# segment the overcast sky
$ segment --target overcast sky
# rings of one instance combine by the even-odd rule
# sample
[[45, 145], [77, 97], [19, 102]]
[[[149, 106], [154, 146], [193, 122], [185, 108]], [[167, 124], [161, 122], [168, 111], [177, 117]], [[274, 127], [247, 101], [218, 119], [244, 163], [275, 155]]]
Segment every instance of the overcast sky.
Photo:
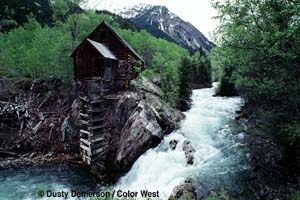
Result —
[[115, 7], [121, 7], [130, 6], [141, 3], [151, 4], [158, 5], [164, 5], [168, 7], [170, 11], [176, 14], [184, 20], [189, 22], [193, 24], [197, 28], [206, 36], [210, 39], [212, 39], [211, 35], [213, 30], [216, 26], [216, 22], [211, 18], [216, 15], [217, 12], [212, 8], [211, 4], [211, 0], [89, 0], [89, 6], [95, 8], [95, 5], [99, 9], [104, 8], [102, 7], [110, 8], [111, 12]]

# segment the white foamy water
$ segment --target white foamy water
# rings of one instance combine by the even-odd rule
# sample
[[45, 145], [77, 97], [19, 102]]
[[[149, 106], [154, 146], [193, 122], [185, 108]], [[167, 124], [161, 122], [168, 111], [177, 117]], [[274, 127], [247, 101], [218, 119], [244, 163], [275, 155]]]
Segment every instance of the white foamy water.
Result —
[[[227, 123], [234, 117], [235, 113], [240, 107], [242, 103], [241, 98], [237, 97], [230, 98], [222, 97], [213, 97], [214, 92], [214, 88], [194, 90], [192, 96], [193, 104], [191, 109], [185, 113], [186, 117], [182, 122], [180, 130], [175, 131], [169, 135], [165, 137], [159, 146], [146, 152], [136, 161], [131, 169], [125, 176], [120, 179], [115, 188], [124, 190], [137, 191], [144, 189], [151, 191], [159, 191], [160, 199], [167, 199], [174, 188], [187, 178], [192, 177], [198, 180], [210, 177], [214, 177], [225, 174], [229, 171], [234, 169], [237, 158], [233, 155], [227, 155], [223, 153], [227, 150], [235, 146], [228, 137], [230, 135]], [[181, 146], [185, 140], [191, 141], [196, 151], [194, 155], [194, 165], [187, 165], [185, 156]], [[177, 140], [178, 142], [176, 149], [172, 151], [169, 147], [170, 140]]]

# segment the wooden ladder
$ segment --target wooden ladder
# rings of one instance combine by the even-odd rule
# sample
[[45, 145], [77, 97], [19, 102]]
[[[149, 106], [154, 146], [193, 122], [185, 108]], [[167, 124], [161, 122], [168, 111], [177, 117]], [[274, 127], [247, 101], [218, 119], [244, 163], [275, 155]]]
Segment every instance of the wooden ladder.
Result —
[[111, 100], [105, 98], [104, 94], [109, 94], [110, 92], [109, 83], [105, 84], [101, 81], [102, 82], [97, 81], [96, 83], [92, 83], [92, 90], [88, 91], [88, 95], [84, 97], [80, 97], [80, 102], [81, 106], [80, 111], [80, 152], [82, 159], [86, 164], [91, 165], [97, 162], [98, 164], [105, 161], [108, 149], [109, 141], [109, 134], [112, 127], [107, 116], [107, 112], [111, 103]]
[[87, 97], [81, 97], [80, 123], [80, 153], [83, 160], [86, 164], [90, 165], [97, 161], [102, 160], [103, 162], [106, 158], [109, 142], [109, 134], [111, 127], [108, 120], [106, 116], [107, 110], [108, 110], [106, 105], [107, 101], [104, 97], [98, 100], [88, 100]]

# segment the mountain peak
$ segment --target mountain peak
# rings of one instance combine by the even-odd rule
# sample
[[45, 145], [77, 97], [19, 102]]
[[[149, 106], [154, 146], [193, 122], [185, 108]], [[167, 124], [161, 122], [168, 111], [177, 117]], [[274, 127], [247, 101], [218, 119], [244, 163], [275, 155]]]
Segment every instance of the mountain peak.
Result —
[[170, 11], [166, 6], [145, 4], [138, 4], [138, 5], [122, 8], [117, 14], [125, 18], [127, 18], [132, 22], [138, 27], [142, 29], [145, 29], [157, 37], [163, 38], [176, 43], [184, 47], [195, 51], [201, 48], [208, 52], [211, 50], [214, 45], [196, 28], [190, 23], [183, 20], [178, 16]]
[[128, 18], [128, 19], [136, 17], [137, 15], [141, 13], [145, 10], [151, 10], [154, 5], [147, 4], [143, 3], [140, 4], [139, 4], [132, 6], [128, 6], [124, 7], [121, 9], [120, 10], [117, 14], [123, 17], [124, 18]]
[[160, 5], [154, 5], [142, 3], [132, 6], [128, 6], [123, 8], [119, 10], [118, 14], [123, 17], [128, 19], [137, 17], [137, 15], [141, 15], [150, 10], [152, 11], [152, 14], [156, 14], [163, 17], [163, 16], [168, 15], [171, 17], [178, 17], [177, 15], [169, 11], [169, 10], [166, 6]]
[[123, 1], [100, 0], [102, 1], [90, 0], [90, 7], [92, 8], [109, 11], [128, 19], [137, 27], [141, 29], [145, 29], [152, 34], [157, 37], [165, 39], [169, 41], [174, 42], [185, 48], [196, 51], [201, 48], [207, 52], [211, 50], [214, 44], [210, 41], [196, 28], [190, 23], [183, 20], [178, 16], [169, 10], [166, 6], [158, 5], [145, 4], [145, 3], [135, 5], [127, 6], [124, 5]]

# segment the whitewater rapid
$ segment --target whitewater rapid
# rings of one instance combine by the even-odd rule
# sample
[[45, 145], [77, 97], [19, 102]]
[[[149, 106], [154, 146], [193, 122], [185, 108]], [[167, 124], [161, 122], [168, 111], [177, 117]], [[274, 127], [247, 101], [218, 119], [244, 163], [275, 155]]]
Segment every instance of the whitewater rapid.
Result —
[[[239, 145], [232, 138], [228, 124], [231, 119], [235, 117], [235, 111], [239, 110], [242, 104], [242, 99], [239, 97], [214, 97], [215, 89], [217, 84], [215, 83], [213, 88], [193, 90], [192, 99], [192, 108], [185, 113], [186, 118], [182, 121], [180, 129], [165, 137], [159, 146], [146, 152], [136, 161], [131, 169], [126, 175], [122, 177], [116, 185], [115, 189], [138, 191], [145, 189], [152, 191], [159, 191], [160, 199], [168, 199], [173, 189], [181, 183], [187, 178], [193, 178], [202, 182], [206, 180], [215, 181], [221, 180], [220, 176], [224, 179], [224, 174], [237, 170], [238, 154], [232, 155], [227, 151]], [[190, 140], [196, 151], [194, 155], [194, 165], [187, 165], [185, 155], [182, 149], [182, 145], [185, 140]], [[177, 140], [178, 144], [175, 150], [170, 150], [169, 143], [172, 140]]]

